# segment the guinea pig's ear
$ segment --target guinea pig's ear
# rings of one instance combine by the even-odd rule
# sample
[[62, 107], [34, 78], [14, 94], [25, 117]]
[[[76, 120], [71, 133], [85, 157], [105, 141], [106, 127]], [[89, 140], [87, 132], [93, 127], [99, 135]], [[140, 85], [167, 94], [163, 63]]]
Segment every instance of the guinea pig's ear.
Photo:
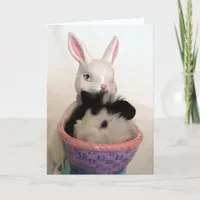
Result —
[[92, 91], [90, 92], [86, 91], [82, 91], [81, 94], [81, 99], [83, 104], [88, 106], [92, 106], [90, 105], [95, 106], [95, 105], [97, 106], [101, 105], [103, 103], [103, 99], [105, 92], [98, 92]]
[[90, 104], [93, 100], [95, 98], [93, 96], [90, 92], [84, 91], [81, 92], [81, 97], [82, 103], [86, 105]]
[[117, 100], [117, 101], [113, 103], [112, 108], [112, 109], [114, 112], [115, 113], [120, 113], [121, 116], [128, 120], [131, 120], [136, 114], [136, 110], [131, 104], [124, 100]]
[[117, 36], [114, 36], [111, 42], [110, 42], [103, 55], [103, 59], [107, 61], [112, 64], [113, 64], [114, 61], [117, 55], [119, 47], [119, 43], [118, 38]]
[[88, 53], [86, 48], [82, 42], [73, 34], [70, 32], [69, 31], [68, 38], [68, 47], [71, 54], [77, 61], [81, 64], [85, 63], [86, 64], [90, 62], [91, 60], [91, 59]]

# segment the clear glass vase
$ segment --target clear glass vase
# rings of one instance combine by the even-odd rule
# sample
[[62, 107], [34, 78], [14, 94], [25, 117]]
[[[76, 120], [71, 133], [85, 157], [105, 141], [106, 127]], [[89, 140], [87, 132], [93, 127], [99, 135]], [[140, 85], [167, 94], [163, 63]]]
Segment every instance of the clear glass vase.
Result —
[[[200, 73], [190, 74], [186, 75], [180, 73], [171, 78], [167, 83], [165, 87], [161, 96], [163, 111], [169, 122], [168, 126], [170, 127], [171, 132], [169, 133], [170, 139], [176, 142], [176, 144], [181, 142], [185, 143], [189, 143], [193, 145], [196, 144], [200, 145], [200, 120], [198, 115], [200, 114]], [[195, 94], [194, 92], [195, 89]]]
[[165, 87], [161, 97], [162, 98], [162, 102], [164, 114], [168, 117], [180, 117], [184, 118], [185, 123], [188, 124], [200, 124], [200, 73], [195, 73], [197, 74], [179, 74], [171, 78], [167, 83], [166, 87]]

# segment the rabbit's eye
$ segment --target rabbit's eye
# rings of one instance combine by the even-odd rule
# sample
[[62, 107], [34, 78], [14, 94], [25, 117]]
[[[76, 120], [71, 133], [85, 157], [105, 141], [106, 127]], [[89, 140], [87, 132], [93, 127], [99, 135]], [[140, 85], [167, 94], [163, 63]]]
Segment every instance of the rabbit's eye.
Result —
[[84, 76], [83, 74], [84, 79], [89, 82], [91, 81], [91, 78], [89, 74], [85, 74]]
[[108, 126], [108, 122], [105, 120], [104, 120], [101, 125], [102, 128], [106, 128]]

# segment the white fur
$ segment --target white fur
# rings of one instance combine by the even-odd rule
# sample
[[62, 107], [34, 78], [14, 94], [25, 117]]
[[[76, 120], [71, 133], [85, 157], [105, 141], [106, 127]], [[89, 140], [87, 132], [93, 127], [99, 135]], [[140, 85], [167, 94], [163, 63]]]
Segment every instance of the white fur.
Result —
[[[99, 91], [101, 88], [102, 83], [107, 85], [107, 90], [111, 93], [115, 93], [117, 88], [117, 86], [114, 79], [114, 74], [113, 63], [117, 55], [118, 49], [118, 39], [115, 35], [110, 43], [106, 49], [101, 59], [93, 59], [89, 54], [83, 42], [80, 41], [74, 34], [70, 33], [69, 32], [68, 39], [68, 44], [69, 50], [72, 56], [79, 62], [79, 66], [75, 82], [75, 88], [78, 95], [80, 94], [81, 89], [82, 89], [86, 91], [93, 90]], [[86, 81], [83, 76], [85, 74], [89, 74], [91, 78], [91, 80], [90, 81]], [[73, 44], [76, 43], [76, 45]]]
[[119, 97], [119, 96], [114, 94], [113, 96], [113, 93], [105, 93], [102, 100], [103, 104], [106, 104], [108, 102], [112, 103], [116, 101]]
[[[75, 137], [78, 139], [86, 141], [92, 143], [96, 143], [107, 144], [118, 143], [126, 141], [135, 138], [137, 135], [136, 131], [133, 128], [133, 124], [132, 120], [127, 120], [121, 117], [120, 118], [116, 115], [108, 114], [106, 109], [102, 109], [98, 115], [92, 115], [90, 110], [88, 110], [82, 120], [78, 120], [76, 125], [75, 126]], [[105, 128], [101, 128], [101, 124], [105, 119], [108, 123], [108, 126]]]

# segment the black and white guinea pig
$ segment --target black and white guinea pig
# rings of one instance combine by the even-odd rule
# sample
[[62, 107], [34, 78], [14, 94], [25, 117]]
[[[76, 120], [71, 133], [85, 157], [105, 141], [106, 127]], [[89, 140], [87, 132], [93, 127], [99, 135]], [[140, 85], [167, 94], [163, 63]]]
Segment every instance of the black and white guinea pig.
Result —
[[78, 139], [92, 143], [110, 144], [123, 142], [135, 138], [137, 135], [137, 133], [133, 126], [133, 119], [136, 113], [136, 109], [128, 102], [119, 96], [105, 92], [92, 92], [82, 91], [81, 96], [82, 104], [77, 106], [73, 111], [72, 114], [66, 123], [64, 128], [66, 133]]

